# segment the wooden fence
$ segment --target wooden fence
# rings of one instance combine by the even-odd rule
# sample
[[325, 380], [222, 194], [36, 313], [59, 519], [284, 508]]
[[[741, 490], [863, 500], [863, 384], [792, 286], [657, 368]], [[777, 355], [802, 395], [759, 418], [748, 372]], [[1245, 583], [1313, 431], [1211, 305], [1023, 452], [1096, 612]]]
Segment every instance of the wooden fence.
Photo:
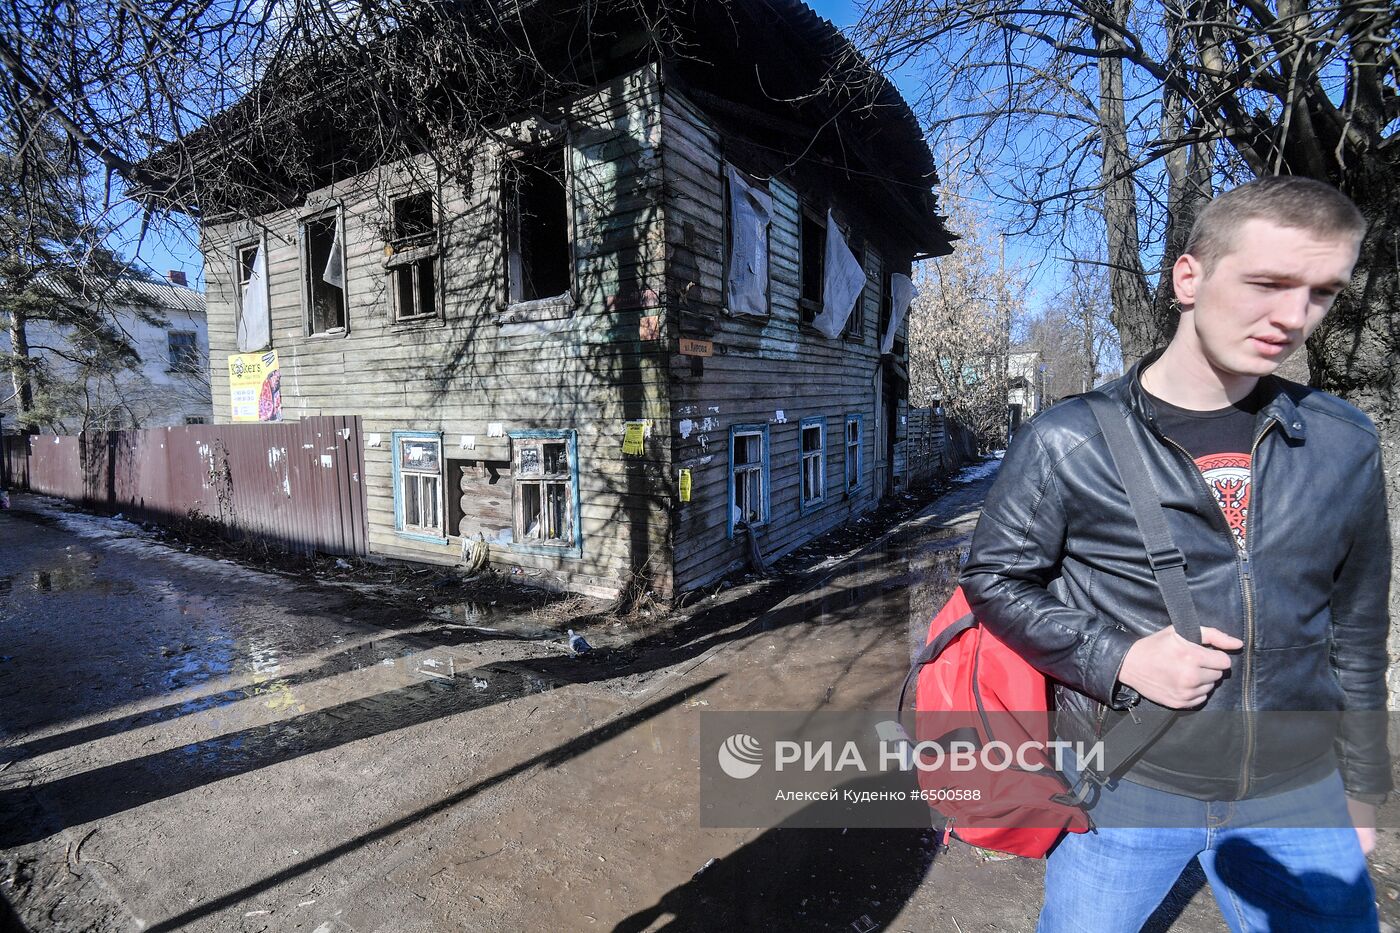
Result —
[[909, 489], [925, 484], [936, 477], [951, 474], [977, 457], [976, 440], [971, 431], [957, 422], [948, 420], [937, 408], [909, 408], [903, 427], [903, 436], [896, 444], [895, 469], [902, 488]]

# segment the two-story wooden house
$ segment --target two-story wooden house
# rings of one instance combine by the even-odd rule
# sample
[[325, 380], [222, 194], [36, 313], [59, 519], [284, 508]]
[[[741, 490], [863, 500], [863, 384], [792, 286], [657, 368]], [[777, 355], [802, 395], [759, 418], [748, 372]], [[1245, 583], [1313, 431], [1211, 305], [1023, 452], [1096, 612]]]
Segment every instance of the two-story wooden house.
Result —
[[[450, 168], [436, 151], [375, 166], [336, 149], [335, 106], [323, 106], [319, 182], [247, 217], [209, 208], [202, 219], [213, 371], [232, 354], [269, 348], [278, 352], [283, 419], [330, 413], [362, 416], [371, 551], [394, 557], [449, 564], [484, 546], [492, 564], [547, 584], [603, 595], [636, 582], [669, 596], [714, 580], [748, 562], [750, 533], [765, 557], [777, 556], [867, 510], [892, 489], [891, 469], [906, 395], [903, 338], [911, 262], [951, 250], [933, 198], [934, 164], [916, 120], [894, 88], [859, 62], [837, 30], [797, 0], [694, 3], [671, 17], [686, 53], [657, 55], [654, 44], [626, 39], [643, 24], [610, 23], [608, 43], [566, 39], [538, 52], [564, 60], [592, 54], [595, 81], [562, 99], [505, 114]], [[220, 132], [217, 117], [208, 135], [244, 165], [271, 158], [244, 134]], [[867, 79], [865, 92], [811, 93], [831, 73]], [[215, 419], [230, 417], [229, 384], [214, 380]]]

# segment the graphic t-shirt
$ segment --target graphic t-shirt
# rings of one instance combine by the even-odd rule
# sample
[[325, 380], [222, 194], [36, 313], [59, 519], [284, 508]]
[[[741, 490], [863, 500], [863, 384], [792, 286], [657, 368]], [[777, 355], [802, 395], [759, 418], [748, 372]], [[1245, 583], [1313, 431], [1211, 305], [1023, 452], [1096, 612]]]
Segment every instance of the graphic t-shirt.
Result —
[[1251, 457], [1256, 414], [1261, 406], [1260, 393], [1257, 389], [1236, 404], [1214, 411], [1193, 411], [1177, 407], [1148, 394], [1157, 414], [1157, 425], [1164, 435], [1187, 451], [1204, 477], [1235, 536], [1237, 545], [1243, 547], [1245, 543], [1246, 522], [1250, 505]]

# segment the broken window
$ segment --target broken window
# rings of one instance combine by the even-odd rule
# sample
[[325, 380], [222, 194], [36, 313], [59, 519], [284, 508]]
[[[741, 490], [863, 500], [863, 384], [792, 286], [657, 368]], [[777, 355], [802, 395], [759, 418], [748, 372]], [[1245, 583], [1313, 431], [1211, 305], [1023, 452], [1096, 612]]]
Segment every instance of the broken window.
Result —
[[345, 278], [344, 250], [337, 214], [330, 214], [303, 221], [301, 231], [303, 262], [303, 287], [308, 309], [308, 327], [311, 334], [343, 333], [346, 329]]
[[188, 331], [168, 331], [168, 365], [171, 372], [198, 373], [201, 369], [201, 361], [197, 333]]
[[572, 432], [546, 431], [511, 436], [514, 448], [515, 518], [514, 538], [517, 543], [562, 547], [578, 546], [575, 494], [577, 478], [576, 445]]
[[439, 312], [438, 281], [439, 252], [433, 195], [429, 192], [417, 192], [392, 200], [391, 205], [392, 228], [386, 265], [390, 271], [396, 321], [432, 318]]
[[395, 433], [396, 510], [397, 528], [402, 532], [430, 536], [435, 539], [444, 537], [443, 515], [442, 449], [440, 436], [435, 434], [413, 434]]
[[570, 291], [572, 259], [569, 240], [567, 188], [563, 147], [509, 159], [504, 184], [507, 230], [508, 301], [513, 304], [564, 295]]
[[[865, 296], [863, 291], [858, 298], [841, 334], [842, 338], [859, 342], [863, 340], [865, 326], [864, 322]], [[859, 259], [863, 268], [869, 269], [871, 255], [861, 239], [853, 235], [848, 245], [853, 255]]]
[[800, 265], [801, 287], [799, 304], [802, 322], [811, 323], [822, 309], [826, 228], [825, 217], [804, 203], [801, 214], [800, 231]]
[[885, 287], [882, 291], [882, 302], [879, 352], [883, 354], [892, 353], [899, 358], [905, 355], [905, 341], [899, 337], [899, 330], [905, 314], [911, 302], [918, 292], [909, 276], [899, 273], [887, 275]]
[[238, 278], [239, 294], [243, 294], [252, 278], [260, 247], [259, 243], [251, 243], [238, 247], [237, 252]]
[[255, 352], [267, 348], [271, 342], [266, 254], [262, 243], [255, 241], [237, 246], [235, 252], [236, 304], [237, 308], [236, 341], [239, 352]]
[[861, 479], [862, 422], [861, 416], [856, 414], [847, 414], [845, 421], [845, 481], [847, 491], [860, 487]]
[[752, 526], [762, 525], [767, 520], [766, 487], [767, 467], [767, 435], [765, 426], [735, 426], [731, 431], [731, 472], [730, 479], [731, 531], [741, 524]]
[[801, 504], [804, 508], [821, 502], [824, 497], [825, 458], [824, 418], [805, 419], [801, 425]]

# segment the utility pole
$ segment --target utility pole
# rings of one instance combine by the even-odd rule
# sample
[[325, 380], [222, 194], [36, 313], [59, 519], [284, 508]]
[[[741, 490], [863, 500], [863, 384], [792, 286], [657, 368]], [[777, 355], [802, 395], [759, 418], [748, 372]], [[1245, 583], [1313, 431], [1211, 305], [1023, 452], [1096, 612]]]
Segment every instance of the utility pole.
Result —
[[999, 253], [998, 296], [1001, 319], [1001, 344], [999, 380], [1002, 405], [1004, 409], [1004, 425], [1006, 429], [1006, 438], [1009, 443], [1010, 435], [1009, 372], [1010, 364], [1011, 330], [1011, 320], [1010, 305], [1006, 288], [1005, 267], [1005, 241], [1006, 235], [1004, 231], [999, 233]]

